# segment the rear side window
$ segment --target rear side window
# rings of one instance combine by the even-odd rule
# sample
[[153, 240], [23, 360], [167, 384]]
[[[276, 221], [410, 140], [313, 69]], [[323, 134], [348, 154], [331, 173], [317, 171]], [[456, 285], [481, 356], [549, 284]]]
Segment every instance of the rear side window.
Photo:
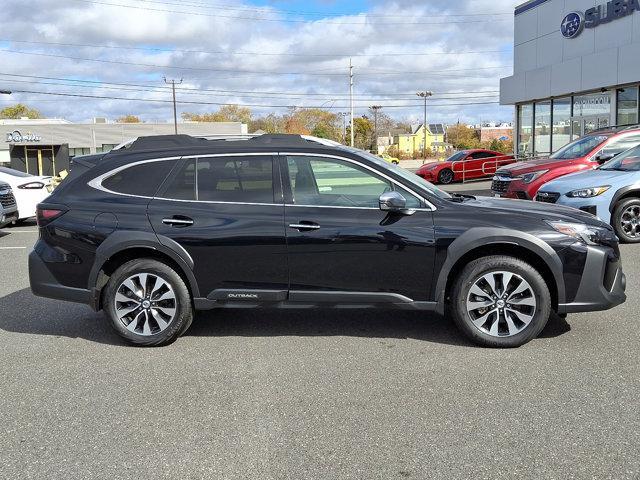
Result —
[[185, 160], [169, 181], [162, 197], [171, 199], [209, 201], [251, 203], [274, 203], [273, 178], [273, 163], [271, 157], [262, 156], [254, 157], [214, 157], [191, 159]]
[[615, 138], [603, 149], [602, 153], [607, 154], [617, 154], [634, 147], [640, 144], [640, 133], [635, 133], [637, 134], [624, 135]]
[[144, 163], [124, 169], [102, 181], [102, 186], [107, 189], [113, 192], [138, 196], [153, 197], [161, 184], [175, 163], [175, 161], [165, 160], [167, 161], [157, 161]]

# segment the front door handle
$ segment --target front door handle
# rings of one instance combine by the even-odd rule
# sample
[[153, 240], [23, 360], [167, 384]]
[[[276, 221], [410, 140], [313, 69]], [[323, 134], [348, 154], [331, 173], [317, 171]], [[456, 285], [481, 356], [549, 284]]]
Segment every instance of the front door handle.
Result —
[[321, 228], [319, 224], [313, 222], [301, 221], [302, 222], [289, 224], [289, 228], [296, 229], [300, 231], [304, 231], [317, 230]]
[[194, 221], [191, 218], [183, 216], [175, 216], [170, 218], [164, 218], [162, 221], [163, 224], [168, 225], [179, 227], [183, 227], [193, 225]]

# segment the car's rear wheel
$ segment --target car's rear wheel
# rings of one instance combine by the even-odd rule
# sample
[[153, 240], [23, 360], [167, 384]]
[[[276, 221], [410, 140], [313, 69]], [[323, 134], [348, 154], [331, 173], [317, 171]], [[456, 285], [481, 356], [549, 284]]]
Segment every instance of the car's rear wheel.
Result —
[[448, 169], [444, 169], [439, 172], [438, 177], [438, 182], [442, 184], [449, 184], [453, 181], [454, 177], [454, 174], [452, 170]]
[[118, 334], [133, 344], [143, 346], [160, 346], [170, 343], [187, 330], [193, 319], [193, 313], [190, 293], [182, 278], [169, 266], [153, 259], [137, 259], [128, 262], [119, 267], [110, 278], [105, 289], [103, 304], [113, 327]]
[[619, 239], [626, 243], [636, 243], [640, 242], [640, 199], [636, 198], [631, 198], [620, 201], [615, 207], [612, 219], [613, 226]]
[[551, 298], [548, 286], [538, 271], [526, 262], [510, 256], [487, 256], [470, 262], [460, 273], [454, 283], [451, 297], [453, 318], [458, 328], [474, 342], [484, 346], [495, 347], [518, 347], [537, 337], [547, 323], [551, 310]]

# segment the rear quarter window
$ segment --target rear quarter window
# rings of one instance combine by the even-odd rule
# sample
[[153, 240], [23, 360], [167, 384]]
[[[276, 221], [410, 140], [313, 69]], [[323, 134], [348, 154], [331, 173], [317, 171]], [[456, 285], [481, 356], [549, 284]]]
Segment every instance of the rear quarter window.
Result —
[[161, 184], [169, 173], [176, 161], [165, 160], [167, 161], [154, 161], [132, 166], [118, 172], [102, 181], [102, 186], [111, 191], [118, 193], [138, 196], [153, 197]]

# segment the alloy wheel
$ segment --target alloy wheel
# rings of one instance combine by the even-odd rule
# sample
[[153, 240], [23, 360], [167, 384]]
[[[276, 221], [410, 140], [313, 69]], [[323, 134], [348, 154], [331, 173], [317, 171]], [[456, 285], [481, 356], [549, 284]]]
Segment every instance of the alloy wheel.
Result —
[[441, 183], [446, 184], [451, 183], [453, 180], [454, 175], [452, 171], [448, 170], [443, 170], [440, 175], [440, 179]]
[[640, 236], [640, 205], [631, 205], [622, 212], [621, 219], [621, 224], [622, 230], [624, 234], [632, 238], [636, 238]]
[[474, 326], [484, 333], [496, 337], [504, 337], [516, 335], [527, 327], [533, 319], [536, 312], [537, 303], [532, 287], [522, 276], [506, 271], [495, 271], [484, 274], [474, 282], [467, 296], [466, 308], [470, 319]]
[[139, 273], [131, 276], [122, 282], [116, 291], [115, 300], [115, 311], [120, 321], [130, 332], [144, 336], [155, 335], [165, 330], [174, 319], [177, 311], [177, 301], [175, 292], [169, 283], [159, 275], [148, 273]]

